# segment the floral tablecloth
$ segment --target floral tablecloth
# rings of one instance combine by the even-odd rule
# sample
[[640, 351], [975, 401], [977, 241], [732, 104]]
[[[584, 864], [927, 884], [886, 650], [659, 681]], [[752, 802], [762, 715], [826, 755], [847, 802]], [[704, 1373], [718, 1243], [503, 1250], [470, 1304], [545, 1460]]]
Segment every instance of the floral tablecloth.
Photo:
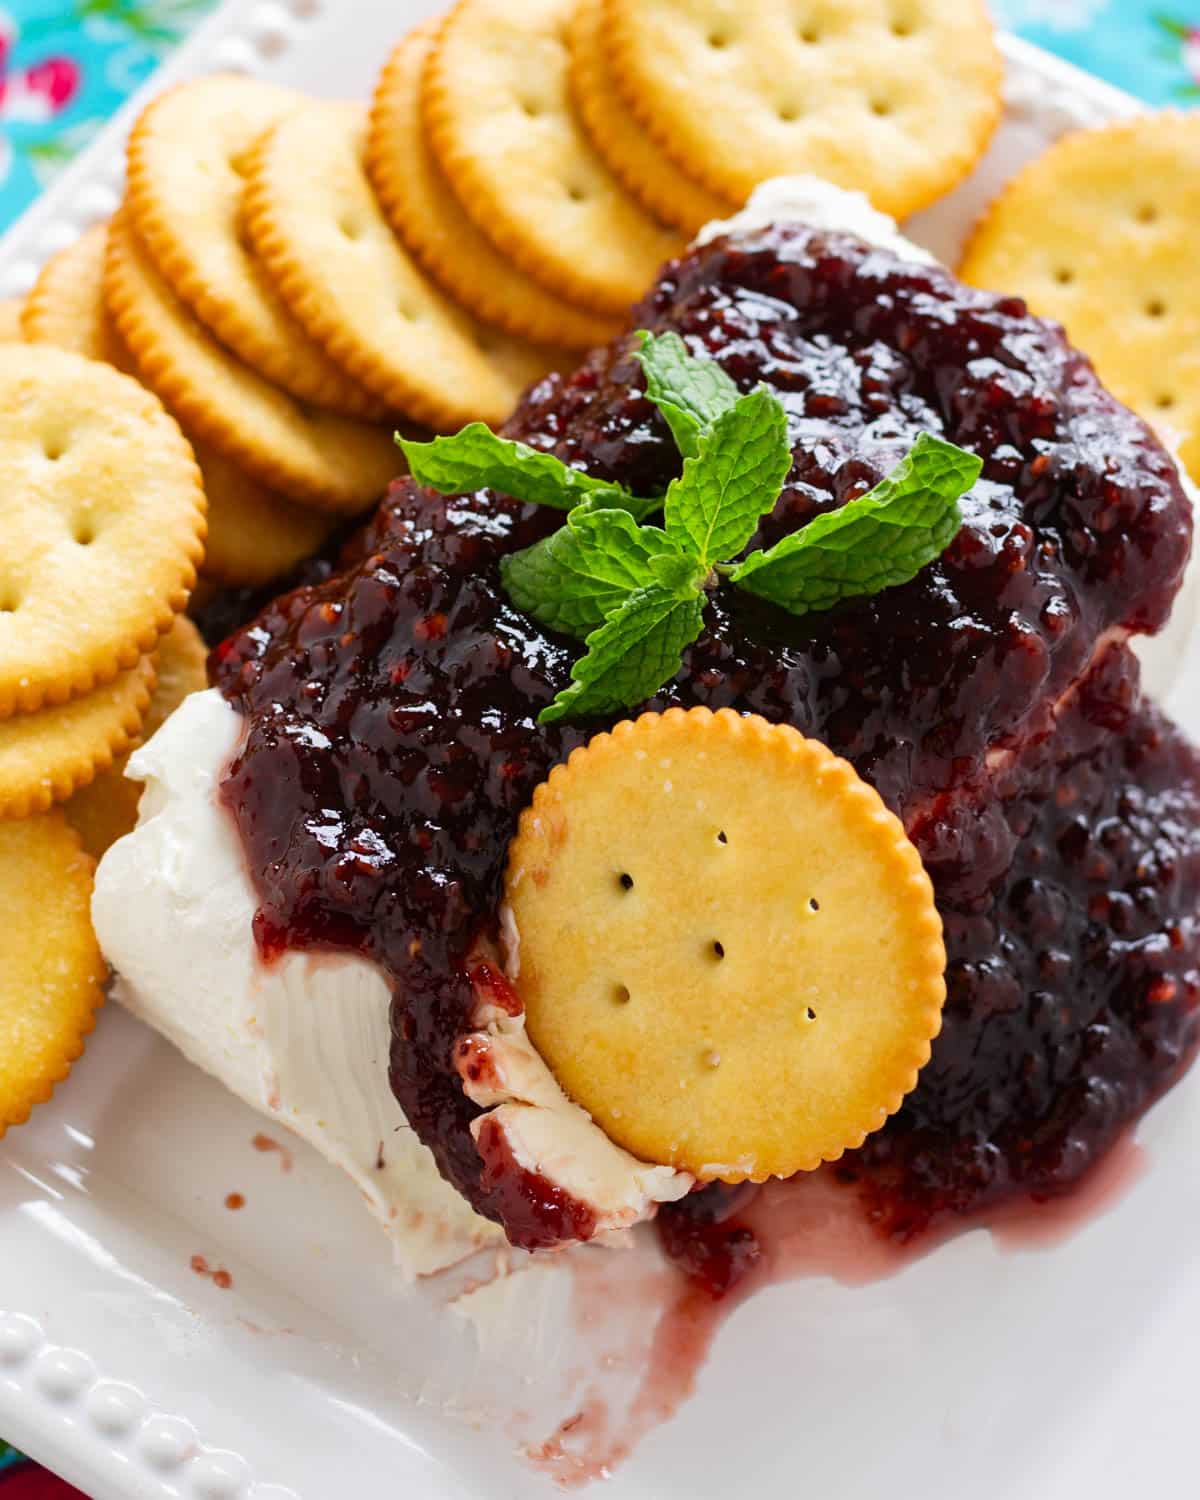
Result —
[[[151, 73], [158, 62], [214, 4], [217, 0], [9, 0], [0, 2], [0, 230], [12, 221], [88, 141], [126, 96]], [[1053, 52], [1158, 106], [1200, 105], [1200, 0], [992, 0], [997, 20]], [[70, 1500], [80, 1493], [23, 1458], [0, 1440], [0, 1500]], [[340, 0], [349, 17], [362, 0]]]

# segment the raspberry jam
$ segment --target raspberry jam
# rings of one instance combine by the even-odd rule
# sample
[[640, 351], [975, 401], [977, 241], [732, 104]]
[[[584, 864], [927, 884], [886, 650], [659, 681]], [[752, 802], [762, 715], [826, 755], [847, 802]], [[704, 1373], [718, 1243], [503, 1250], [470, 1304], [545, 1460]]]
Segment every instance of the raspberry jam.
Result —
[[[680, 332], [694, 353], [716, 357], [743, 390], [764, 381], [786, 405], [795, 460], [784, 492], [755, 543], [764, 545], [868, 490], [925, 429], [978, 452], [985, 464], [951, 549], [908, 585], [799, 619], [724, 587], [709, 597], [704, 634], [651, 706], [728, 706], [790, 723], [847, 756], [904, 820], [934, 880], [951, 952], [945, 1031], [904, 1110], [840, 1170], [857, 1182], [880, 1231], [900, 1237], [1015, 1194], [1064, 1192], [1182, 1067], [1196, 1038], [1200, 811], [1197, 760], [1172, 727], [1142, 703], [1126, 636], [1164, 623], [1190, 549], [1190, 511], [1171, 460], [1143, 423], [1109, 396], [1057, 326], [1030, 317], [1021, 302], [964, 288], [942, 269], [915, 265], [849, 237], [787, 225], [711, 243], [667, 267], [633, 325]], [[296, 946], [351, 949], [377, 962], [394, 983], [391, 1083], [406, 1115], [448, 1179], [518, 1244], [540, 1247], [586, 1231], [587, 1207], [477, 1149], [452, 1054], [474, 1005], [467, 955], [494, 927], [507, 845], [538, 781], [602, 723], [538, 727], [537, 714], [566, 683], [579, 643], [549, 633], [509, 604], [499, 584], [498, 559], [546, 534], [561, 518], [488, 492], [446, 499], [399, 480], [339, 574], [279, 598], [213, 653], [216, 681], [247, 720], [247, 740], [221, 788], [240, 830], [260, 900], [255, 933], [265, 957]], [[626, 340], [531, 391], [506, 431], [644, 494], [660, 491], [679, 469], [678, 452], [643, 390]], [[735, 1199], [714, 1188], [660, 1215], [670, 1251], [719, 1294], [756, 1258]]]

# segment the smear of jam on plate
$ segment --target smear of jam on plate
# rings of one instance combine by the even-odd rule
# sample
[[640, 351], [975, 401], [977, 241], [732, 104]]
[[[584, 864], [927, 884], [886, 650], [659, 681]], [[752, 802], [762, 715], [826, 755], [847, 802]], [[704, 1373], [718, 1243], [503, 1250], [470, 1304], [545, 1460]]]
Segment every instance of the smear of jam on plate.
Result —
[[[905, 1108], [840, 1169], [881, 1235], [902, 1240], [1009, 1199], [1068, 1191], [1189, 1060], [1197, 1037], [1200, 773], [1194, 752], [1141, 696], [1127, 636], [1164, 623], [1190, 548], [1191, 514], [1172, 461], [1145, 425], [1111, 398], [1057, 326], [1030, 317], [1022, 302], [965, 288], [941, 268], [915, 265], [847, 236], [785, 224], [704, 246], [666, 268], [632, 325], [680, 332], [694, 354], [716, 358], [744, 391], [764, 381], [786, 406], [795, 461], [781, 499], [752, 545], [765, 545], [868, 490], [927, 429], [980, 454], [985, 465], [951, 549], [909, 584], [801, 620], [724, 587], [709, 598], [706, 631], [650, 706], [728, 706], [790, 723], [845, 755], [903, 819], [934, 880], [950, 950], [945, 1031]], [[249, 731], [220, 791], [238, 823], [260, 900], [254, 931], [266, 959], [289, 948], [346, 948], [371, 958], [394, 980], [392, 1088], [447, 1178], [517, 1243], [536, 1248], [580, 1231], [587, 1205], [546, 1201], [553, 1185], [525, 1180], [476, 1144], [452, 1054], [474, 1006], [468, 954], [495, 921], [507, 845], [536, 784], [601, 722], [539, 728], [535, 717], [565, 684], [579, 644], [546, 631], [509, 604], [497, 576], [500, 557], [547, 534], [561, 519], [489, 492], [447, 499], [398, 481], [343, 572], [277, 599], [213, 653], [214, 676]], [[663, 490], [680, 461], [623, 339], [533, 390], [506, 431], [643, 494]], [[713, 1296], [732, 1288], [761, 1257], [752, 1201], [713, 1187], [659, 1214], [664, 1244]]]

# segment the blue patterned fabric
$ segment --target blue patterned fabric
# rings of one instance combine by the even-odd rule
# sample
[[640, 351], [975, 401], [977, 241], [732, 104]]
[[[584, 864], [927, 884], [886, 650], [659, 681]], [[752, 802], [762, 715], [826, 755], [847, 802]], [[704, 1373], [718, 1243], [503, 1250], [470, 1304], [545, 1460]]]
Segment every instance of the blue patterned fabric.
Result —
[[[9, 224], [83, 146], [164, 55], [211, 9], [216, 0], [0, 0], [0, 230]], [[1015, 0], [992, 0], [997, 22], [1157, 106], [1200, 104], [1200, 0]], [[37, 1497], [77, 1494], [39, 1471], [40, 1481], [24, 1466], [20, 1473], [43, 1486]], [[16, 1481], [19, 1457], [0, 1440], [0, 1478], [6, 1470]]]
[[12, 221], [89, 139], [162, 58], [211, 7], [214, 0], [0, 0], [0, 229]]
[[1186, 106], [1200, 103], [1200, 0], [992, 0], [997, 21], [1030, 40], [1156, 106]]

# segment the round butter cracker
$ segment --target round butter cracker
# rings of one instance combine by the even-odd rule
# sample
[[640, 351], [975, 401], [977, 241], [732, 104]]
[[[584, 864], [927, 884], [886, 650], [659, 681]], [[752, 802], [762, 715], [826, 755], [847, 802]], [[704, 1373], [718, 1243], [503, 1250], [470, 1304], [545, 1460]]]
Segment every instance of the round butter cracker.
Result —
[[0, 822], [0, 903], [5, 913], [5, 940], [0, 946], [0, 1137], [8, 1127], [23, 1123], [36, 1105], [47, 1100], [81, 1054], [103, 996], [102, 985], [106, 970], [89, 918], [93, 865], [60, 812], [54, 811], [30, 819]]
[[47, 262], [28, 296], [22, 316], [23, 335], [30, 343], [46, 343], [127, 370], [128, 357], [119, 347], [104, 308], [102, 291], [107, 225], [99, 223]]
[[1003, 67], [984, 0], [681, 0], [604, 0], [604, 34], [614, 78], [630, 111], [683, 172], [719, 195], [742, 203], [759, 183], [771, 177], [808, 172], [866, 194], [877, 208], [901, 218], [940, 198], [965, 176], [983, 152], [1000, 117]]
[[209, 444], [239, 468], [293, 501], [338, 514], [358, 514], [378, 500], [401, 467], [390, 431], [297, 402], [226, 351], [169, 290], [122, 212], [110, 224], [105, 271], [105, 304], [139, 374], [197, 439]]
[[708, 222], [727, 218], [740, 206], [733, 200], [716, 195], [682, 172], [635, 119], [615, 83], [602, 33], [603, 15], [602, 0], [578, 0], [568, 31], [570, 50], [570, 82], [573, 100], [595, 145], [616, 177], [649, 213], [691, 238]]
[[247, 232], [293, 314], [361, 382], [416, 421], [450, 431], [479, 419], [495, 427], [507, 418], [526, 388], [556, 365], [555, 355], [474, 322], [429, 283], [393, 234], [373, 194], [363, 166], [367, 113], [354, 104], [312, 102], [266, 133], [249, 162], [245, 207]]
[[527, 274], [561, 296], [597, 313], [621, 317], [646, 293], [663, 263], [680, 253], [684, 241], [647, 215], [609, 170], [580, 125], [569, 98], [566, 32], [574, 0], [461, 0], [442, 29], [423, 78], [423, 115], [435, 155], [461, 203], [482, 231]]
[[[291, 502], [266, 488], [209, 446], [193, 441], [188, 433], [202, 476], [208, 504], [208, 531], [203, 573], [233, 587], [263, 585], [289, 571], [296, 563], [318, 550], [336, 523], [335, 518]], [[97, 226], [49, 261], [28, 299], [24, 315], [24, 336], [32, 343], [50, 343], [112, 364], [128, 373], [133, 368], [129, 353], [123, 348], [103, 305], [103, 283], [107, 226]]]
[[206, 444], [194, 444], [208, 499], [208, 536], [202, 576], [228, 587], [261, 587], [290, 572], [299, 563], [319, 551], [338, 524], [337, 518], [311, 507], [299, 505], [272, 491]]
[[0, 342], [10, 342], [22, 340], [24, 336], [22, 322], [24, 304], [22, 299], [0, 299]]
[[[110, 845], [136, 826], [142, 784], [124, 776], [128, 753], [78, 791], [62, 806], [64, 814], [80, 836], [87, 853], [98, 861]], [[151, 738], [189, 694], [207, 688], [207, 648], [195, 625], [185, 616], [180, 616], [155, 653], [154, 666], [157, 678], [140, 726], [139, 743]]]
[[567, 1093], [618, 1143], [640, 1159], [685, 1169], [703, 1180], [758, 1180], [812, 1169], [858, 1145], [897, 1109], [928, 1059], [945, 998], [943, 933], [928, 876], [899, 822], [846, 762], [789, 727], [731, 712], [673, 709], [623, 723], [577, 750], [538, 787], [511, 847], [505, 895], [512, 918], [509, 964], [525, 1007], [529, 1036]]
[[206, 501], [191, 449], [155, 396], [110, 367], [49, 346], [0, 344], [0, 717], [66, 701], [136, 665], [186, 604], [203, 552]]
[[1200, 289], [1195, 270], [1195, 236], [1200, 217], [1200, 114], [1168, 113], [1143, 115], [1067, 136], [1026, 167], [1008, 185], [978, 225], [965, 253], [959, 273], [968, 283], [1022, 296], [1033, 312], [1062, 321], [1071, 340], [1088, 354], [1109, 390], [1180, 446], [1180, 455], [1194, 478], [1200, 481]]
[[381, 420], [386, 410], [378, 398], [367, 393], [293, 320], [249, 247], [241, 215], [247, 153], [267, 128], [305, 102], [302, 95], [255, 78], [217, 74], [183, 83], [155, 97], [135, 124], [128, 143], [127, 210], [135, 230], [170, 288], [233, 354], [298, 400], [370, 420]]
[[391, 226], [426, 273], [443, 291], [481, 320], [536, 343], [581, 350], [606, 342], [622, 329], [621, 319], [592, 314], [559, 298], [523, 273], [484, 235], [460, 204], [446, 181], [426, 141], [420, 107], [421, 80], [438, 31], [431, 22], [413, 31], [395, 48], [380, 77], [371, 110], [365, 157], [368, 175]]
[[130, 747], [139, 735], [155, 681], [153, 658], [147, 656], [135, 667], [70, 702], [0, 719], [0, 819], [24, 818], [47, 810], [53, 803], [66, 799], [112, 765], [115, 757]]

